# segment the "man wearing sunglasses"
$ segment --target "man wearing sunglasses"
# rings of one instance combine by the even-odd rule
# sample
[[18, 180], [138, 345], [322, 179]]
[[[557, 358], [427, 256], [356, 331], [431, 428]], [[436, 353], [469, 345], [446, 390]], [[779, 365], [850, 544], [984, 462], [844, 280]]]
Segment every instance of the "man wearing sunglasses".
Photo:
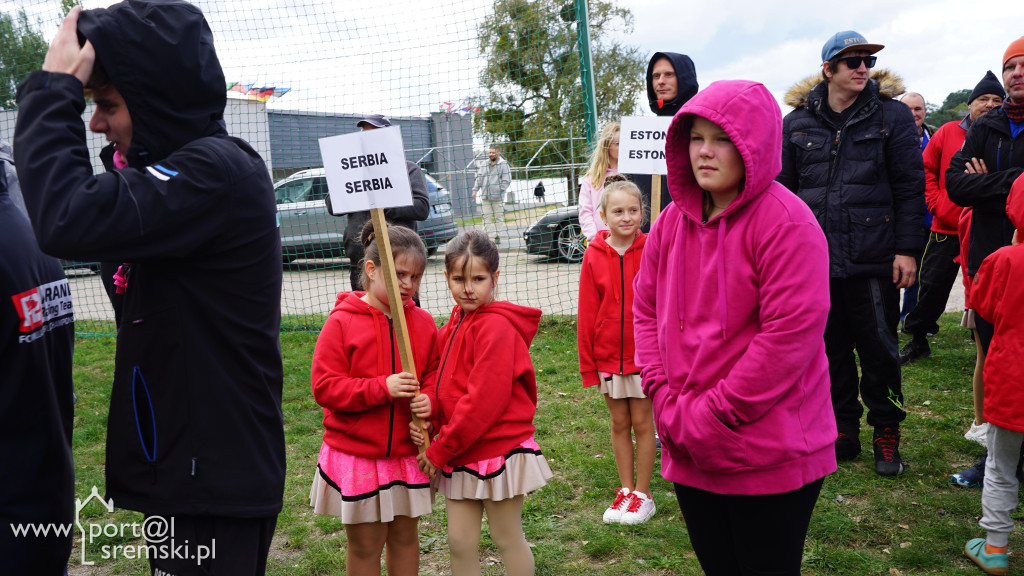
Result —
[[[861, 452], [859, 433], [862, 408], [858, 394], [868, 408], [867, 421], [874, 429], [873, 440], [875, 467], [879, 475], [894, 476], [904, 471], [899, 451], [900, 423], [905, 417], [898, 354], [899, 290], [913, 285], [916, 273], [915, 258], [923, 249], [924, 177], [921, 151], [913, 115], [907, 106], [893, 99], [904, 91], [902, 80], [886, 70], [871, 74], [883, 45], [870, 43], [856, 31], [841, 31], [830, 38], [823, 47], [821, 77], [813, 76], [792, 87], [784, 101], [796, 109], [784, 118], [782, 170], [777, 179], [810, 205], [829, 242], [831, 307], [824, 337], [830, 371], [833, 404], [839, 433], [835, 456], [842, 461], [856, 458]], [[857, 358], [859, 355], [861, 376], [858, 382]]]

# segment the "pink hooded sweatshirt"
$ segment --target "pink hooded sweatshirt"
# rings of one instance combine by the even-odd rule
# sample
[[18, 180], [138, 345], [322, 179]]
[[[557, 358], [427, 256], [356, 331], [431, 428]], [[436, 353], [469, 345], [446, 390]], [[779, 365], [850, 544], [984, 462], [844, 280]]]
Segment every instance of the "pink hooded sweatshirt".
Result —
[[[637, 365], [641, 367], [644, 391], [652, 399], [656, 426], [663, 445], [662, 476], [673, 482], [721, 494], [769, 494], [793, 491], [836, 470], [834, 443], [837, 436], [823, 336], [829, 309], [829, 265], [826, 239], [807, 205], [774, 179], [781, 169], [781, 111], [763, 84], [745, 81], [722, 81], [711, 84], [680, 109], [670, 126], [666, 141], [669, 187], [673, 201], [656, 222], [649, 236], [635, 282], [634, 317]], [[724, 129], [740, 153], [747, 174], [739, 194], [723, 213], [702, 224], [703, 191], [696, 183], [688, 154], [692, 115], [702, 116]]]

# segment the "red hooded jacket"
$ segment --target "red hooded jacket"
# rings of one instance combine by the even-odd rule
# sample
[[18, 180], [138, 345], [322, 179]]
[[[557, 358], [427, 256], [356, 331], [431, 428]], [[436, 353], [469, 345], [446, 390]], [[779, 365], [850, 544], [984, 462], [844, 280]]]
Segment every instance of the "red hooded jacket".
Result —
[[586, 249], [581, 270], [578, 304], [577, 332], [579, 363], [584, 387], [600, 384], [600, 371], [615, 374], [631, 374], [640, 372], [634, 361], [635, 351], [633, 321], [633, 282], [640, 267], [641, 255], [648, 236], [641, 231], [623, 256], [607, 243], [609, 231], [600, 231]]
[[498, 300], [465, 314], [459, 306], [455, 307], [448, 322], [440, 331], [441, 349], [440, 369], [422, 390], [431, 401], [433, 421], [440, 424], [439, 433], [426, 452], [428, 458], [436, 467], [461, 465], [506, 454], [534, 434], [533, 420], [537, 402], [536, 379], [528, 348], [538, 329], [541, 310]]
[[928, 210], [934, 215], [931, 227], [933, 232], [950, 235], [957, 235], [958, 223], [962, 208], [950, 200], [945, 184], [945, 174], [953, 156], [963, 145], [967, 133], [959, 121], [951, 121], [940, 127], [931, 137], [923, 153], [923, 158], [925, 173], [925, 198]]
[[[983, 376], [985, 386], [984, 415], [986, 420], [1001, 428], [1024, 433], [1024, 389], [1021, 385], [1021, 375], [1024, 371], [1024, 301], [1024, 243], [1002, 247], [984, 259], [976, 274], [972, 297], [977, 313], [994, 325], [994, 334], [985, 360]], [[1024, 174], [1015, 180], [1008, 195], [1006, 212], [1011, 222], [1017, 230], [1018, 237], [1024, 234]]]
[[[313, 356], [311, 374], [313, 397], [323, 408], [324, 441], [333, 448], [348, 454], [369, 458], [397, 457], [414, 455], [418, 452], [409, 435], [410, 409], [408, 400], [393, 401], [387, 388], [386, 377], [403, 371], [391, 319], [377, 309], [360, 299], [364, 292], [343, 292], [338, 294], [336, 303], [318, 338]], [[404, 309], [420, 385], [434, 378], [438, 365], [437, 329], [431, 314], [409, 302], [405, 302]]]

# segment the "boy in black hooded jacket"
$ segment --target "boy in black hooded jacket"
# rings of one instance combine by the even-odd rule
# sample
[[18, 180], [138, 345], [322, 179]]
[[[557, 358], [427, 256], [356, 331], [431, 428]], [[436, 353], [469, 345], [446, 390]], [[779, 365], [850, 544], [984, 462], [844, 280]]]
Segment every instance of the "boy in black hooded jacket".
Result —
[[[150, 558], [153, 571], [178, 575], [220, 568], [234, 574], [262, 574], [283, 495], [285, 462], [282, 410], [282, 364], [278, 340], [282, 275], [280, 242], [272, 183], [265, 163], [245, 141], [228, 136], [222, 117], [226, 101], [224, 77], [213, 44], [212, 33], [199, 9], [183, 1], [129, 0], [102, 10], [71, 10], [47, 54], [42, 71], [33, 72], [18, 88], [19, 113], [15, 135], [15, 155], [27, 207], [42, 250], [66, 258], [121, 263], [122, 307], [107, 433], [106, 492], [117, 506], [174, 520], [171, 545], [187, 545], [193, 558], [215, 544], [214, 559]], [[112, 171], [93, 176], [82, 121], [84, 86], [97, 104], [89, 129], [104, 133], [113, 148]]]
[[[674, 116], [677, 111], [698, 92], [698, 85], [694, 63], [688, 55], [669, 52], [656, 52], [650, 59], [646, 74], [646, 86], [650, 109], [658, 116]], [[648, 175], [631, 174], [627, 175], [641, 190], [643, 205], [647, 214], [651, 214], [652, 178]], [[668, 191], [666, 177], [661, 175], [661, 211], [671, 203], [671, 197]], [[653, 222], [646, 222], [642, 228], [644, 232], [648, 232]]]

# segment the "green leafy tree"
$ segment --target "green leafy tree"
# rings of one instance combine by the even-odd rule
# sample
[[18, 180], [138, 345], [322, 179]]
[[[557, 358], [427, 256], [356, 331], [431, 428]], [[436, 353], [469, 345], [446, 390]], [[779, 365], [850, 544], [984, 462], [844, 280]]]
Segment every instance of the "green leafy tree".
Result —
[[967, 112], [967, 101], [972, 91], [971, 89], [965, 89], [949, 93], [940, 107], [929, 106], [926, 122], [937, 127], [954, 120], [959, 121]]
[[[479, 79], [487, 91], [482, 111], [475, 118], [475, 131], [489, 140], [505, 143], [503, 154], [513, 165], [524, 166], [533, 159], [532, 166], [562, 166], [583, 163], [589, 151], [584, 141], [568, 139], [585, 137], [585, 96], [580, 76], [579, 29], [573, 0], [494, 0], [493, 13], [479, 25], [480, 51], [487, 61]], [[599, 125], [636, 112], [636, 95], [643, 87], [646, 62], [639, 48], [625, 44], [613, 37], [613, 32], [632, 32], [633, 17], [628, 9], [615, 5], [614, 0], [591, 0], [589, 4], [589, 35], [594, 73]]]
[[42, 35], [32, 27], [24, 8], [14, 15], [0, 12], [0, 109], [14, 108], [17, 84], [32, 71], [41, 68], [48, 46]]

